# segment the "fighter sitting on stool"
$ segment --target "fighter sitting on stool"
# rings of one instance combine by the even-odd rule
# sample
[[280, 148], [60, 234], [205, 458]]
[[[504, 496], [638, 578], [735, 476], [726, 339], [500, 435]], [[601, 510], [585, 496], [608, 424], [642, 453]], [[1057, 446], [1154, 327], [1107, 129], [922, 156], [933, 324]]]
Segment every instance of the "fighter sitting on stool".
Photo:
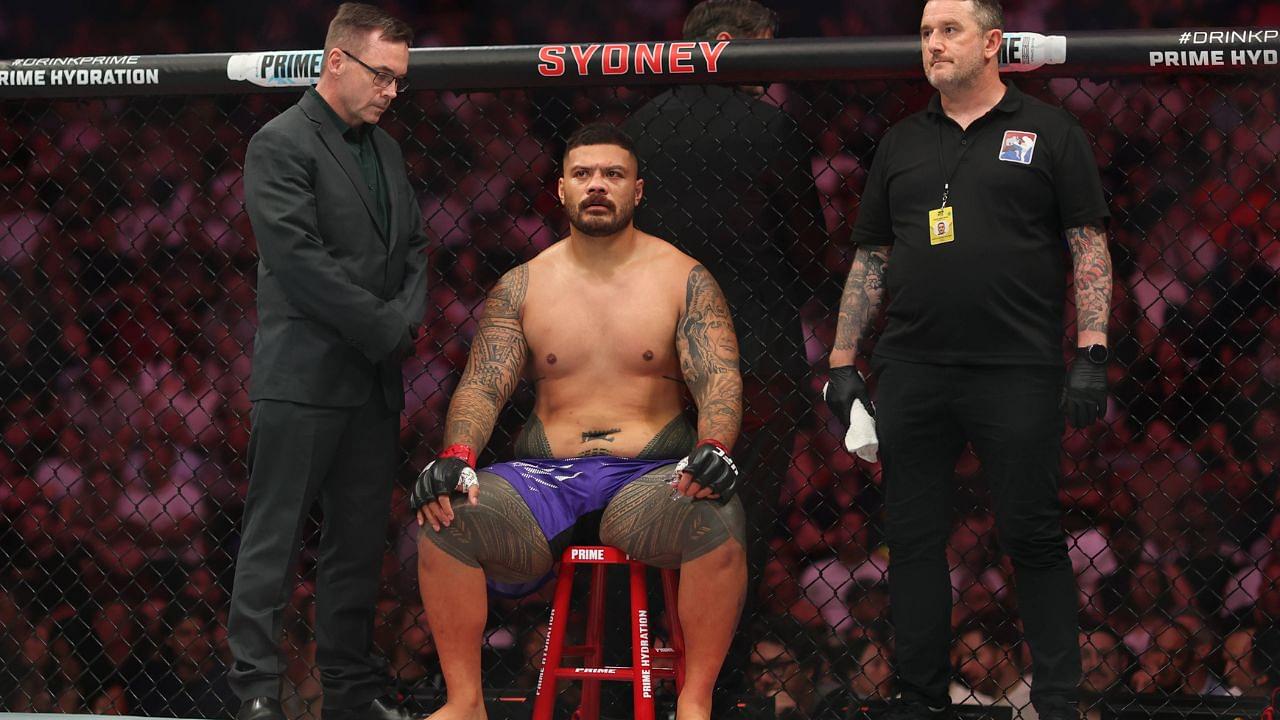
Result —
[[[420, 473], [411, 500], [423, 529], [419, 542], [419, 574], [424, 604], [447, 686], [448, 700], [432, 719], [483, 718], [480, 651], [487, 612], [486, 584], [512, 595], [530, 592], [544, 582], [580, 519], [601, 509], [599, 539], [653, 566], [682, 569], [678, 605], [685, 636], [686, 678], [676, 709], [679, 720], [709, 719], [712, 690], [739, 619], [746, 586], [743, 513], [735, 492], [739, 473], [728, 452], [738, 434], [743, 410], [737, 341], [723, 292], [704, 267], [663, 240], [636, 230], [631, 219], [644, 189], [631, 139], [618, 128], [603, 123], [584, 126], [568, 139], [558, 191], [571, 223], [570, 236], [503, 276], [489, 294], [467, 365], [448, 412], [444, 452]], [[474, 471], [475, 460], [526, 365], [537, 390], [534, 412], [516, 440], [517, 460]], [[686, 383], [698, 409], [697, 434], [681, 414]]]

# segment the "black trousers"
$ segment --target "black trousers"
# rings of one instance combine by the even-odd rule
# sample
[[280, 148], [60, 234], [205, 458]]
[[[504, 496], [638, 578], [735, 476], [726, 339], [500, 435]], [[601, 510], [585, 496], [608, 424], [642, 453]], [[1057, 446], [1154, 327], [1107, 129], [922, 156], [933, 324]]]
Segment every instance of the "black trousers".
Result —
[[1047, 706], [1074, 701], [1081, 675], [1075, 581], [1067, 552], [1057, 497], [1061, 478], [1060, 457], [1064, 419], [1059, 407], [1064, 373], [1053, 367], [989, 366], [946, 366], [877, 359], [872, 365], [878, 377], [876, 409], [885, 490], [891, 612], [896, 636], [896, 671], [902, 695], [940, 707], [948, 704], [950, 622], [952, 594], [945, 551], [951, 528], [951, 490], [955, 464], [967, 441], [972, 444], [990, 488], [999, 541], [1014, 567], [1017, 600], [1033, 660], [1033, 702], [1042, 713]]
[[373, 626], [397, 455], [398, 413], [388, 409], [381, 393], [375, 391], [362, 407], [330, 408], [267, 400], [254, 402], [249, 450], [250, 479], [228, 623], [229, 643], [234, 660], [228, 681], [241, 700], [261, 696], [278, 697], [286, 664], [279, 649], [284, 611], [294, 585], [301, 533], [311, 507], [319, 499], [323, 513], [317, 575], [316, 642], [326, 710], [364, 706], [383, 693], [386, 682], [385, 661], [373, 655]]

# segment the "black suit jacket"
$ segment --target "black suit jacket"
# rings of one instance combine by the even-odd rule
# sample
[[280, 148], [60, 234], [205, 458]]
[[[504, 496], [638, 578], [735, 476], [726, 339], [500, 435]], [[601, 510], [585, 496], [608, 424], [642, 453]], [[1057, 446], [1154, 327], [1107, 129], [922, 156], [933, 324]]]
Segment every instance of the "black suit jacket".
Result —
[[812, 144], [788, 114], [737, 89], [715, 86], [686, 86], [660, 93], [623, 124], [636, 143], [646, 190], [636, 213], [636, 227], [669, 241], [707, 267], [725, 292], [737, 330], [744, 376], [767, 382], [789, 379], [796, 382], [807, 374], [799, 309], [814, 293], [814, 280], [827, 274], [819, 264], [827, 236], [811, 168]]
[[312, 91], [260, 129], [249, 142], [244, 173], [246, 204], [259, 250], [257, 301], [259, 325], [255, 341], [249, 397], [334, 407], [361, 406], [374, 391], [382, 392], [391, 410], [404, 408], [400, 352], [407, 332], [422, 323], [426, 299], [426, 242], [419, 206], [408, 180], [403, 156], [395, 141], [381, 128], [373, 128], [373, 139], [388, 195], [388, 224], [383, 227], [375, 200], [364, 183], [356, 157], [327, 116], [322, 99]]

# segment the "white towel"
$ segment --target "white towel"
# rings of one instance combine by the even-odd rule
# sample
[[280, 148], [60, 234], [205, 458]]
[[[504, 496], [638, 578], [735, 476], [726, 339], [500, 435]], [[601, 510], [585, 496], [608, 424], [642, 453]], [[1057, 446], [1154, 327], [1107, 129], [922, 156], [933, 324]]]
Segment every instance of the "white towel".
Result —
[[[861, 400], [855, 400], [852, 405], [850, 415], [848, 419], [848, 429], [845, 435], [844, 444], [847, 450], [867, 462], [877, 462], [878, 440], [875, 430], [875, 420], [869, 413]], [[824, 384], [823, 395], [825, 401], [828, 386]]]

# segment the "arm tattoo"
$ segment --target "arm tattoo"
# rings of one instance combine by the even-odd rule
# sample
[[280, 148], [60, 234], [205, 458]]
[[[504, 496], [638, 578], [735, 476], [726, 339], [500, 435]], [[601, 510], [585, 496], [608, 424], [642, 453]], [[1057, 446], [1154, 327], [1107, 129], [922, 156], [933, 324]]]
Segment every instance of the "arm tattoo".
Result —
[[464, 372], [450, 404], [446, 426], [445, 445], [465, 444], [479, 452], [488, 441], [499, 413], [517, 385], [528, 354], [528, 347], [522, 329], [520, 315], [528, 283], [528, 265], [522, 265], [505, 274], [489, 293]]
[[1087, 225], [1068, 229], [1065, 234], [1070, 247], [1073, 261], [1077, 316], [1077, 335], [1086, 331], [1095, 331], [1106, 335], [1112, 291], [1112, 267], [1104, 227], [1097, 225]]
[[879, 309], [883, 294], [884, 278], [891, 249], [890, 246], [860, 246], [856, 250], [844, 288], [841, 300], [833, 351], [852, 354], [856, 353], [858, 342]]
[[698, 408], [698, 434], [700, 438], [713, 438], [731, 448], [739, 431], [742, 417], [742, 382], [739, 370], [739, 350], [728, 306], [722, 291], [706, 269], [699, 264], [690, 271], [687, 282], [685, 307], [677, 328], [676, 345], [683, 375]]

